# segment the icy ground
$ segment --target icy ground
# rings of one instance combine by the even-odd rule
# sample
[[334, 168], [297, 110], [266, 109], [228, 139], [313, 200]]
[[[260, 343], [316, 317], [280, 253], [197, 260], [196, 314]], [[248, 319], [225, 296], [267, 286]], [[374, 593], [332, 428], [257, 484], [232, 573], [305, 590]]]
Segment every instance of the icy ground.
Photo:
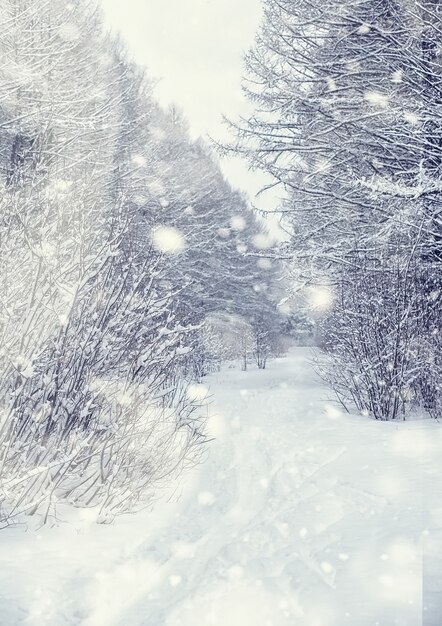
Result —
[[205, 464], [186, 478], [180, 498], [159, 504], [154, 511], [126, 517], [111, 526], [96, 526], [85, 515], [66, 525], [31, 531], [21, 527], [0, 532], [0, 624], [39, 626], [375, 626], [440, 626], [442, 622], [442, 426], [435, 422], [377, 423], [364, 418], [343, 414], [332, 404], [307, 363], [307, 350], [295, 349], [286, 358], [270, 363], [268, 371], [226, 369], [210, 380], [214, 398], [210, 428], [215, 438]]

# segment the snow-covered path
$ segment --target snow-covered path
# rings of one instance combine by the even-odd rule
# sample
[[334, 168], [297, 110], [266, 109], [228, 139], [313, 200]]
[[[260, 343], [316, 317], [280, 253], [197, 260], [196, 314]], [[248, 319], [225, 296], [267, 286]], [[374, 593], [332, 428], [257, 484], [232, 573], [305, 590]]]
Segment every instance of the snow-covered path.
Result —
[[214, 399], [210, 428], [214, 437], [205, 463], [186, 479], [181, 497], [107, 527], [87, 523], [87, 518], [58, 528], [25, 533], [20, 527], [0, 533], [0, 624], [43, 626], [364, 626], [440, 626], [442, 622], [442, 429], [435, 422], [381, 423], [340, 413], [311, 371], [305, 350], [295, 349], [286, 358], [270, 363], [268, 371], [227, 369], [210, 379]]

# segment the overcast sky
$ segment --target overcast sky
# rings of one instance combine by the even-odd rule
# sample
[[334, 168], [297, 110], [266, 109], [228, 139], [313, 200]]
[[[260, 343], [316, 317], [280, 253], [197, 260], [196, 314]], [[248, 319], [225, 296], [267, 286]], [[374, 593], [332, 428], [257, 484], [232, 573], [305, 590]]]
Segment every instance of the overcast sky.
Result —
[[[119, 30], [138, 62], [147, 67], [151, 76], [160, 79], [156, 90], [157, 96], [162, 104], [174, 102], [182, 109], [190, 123], [192, 136], [204, 136], [208, 134], [217, 139], [226, 139], [229, 133], [222, 123], [222, 114], [234, 119], [250, 110], [241, 90], [241, 78], [244, 54], [252, 44], [261, 19], [261, 0], [101, 0], [109, 22], [113, 29]], [[237, 160], [223, 160], [223, 170], [233, 185], [249, 192], [253, 201], [263, 207], [271, 207], [272, 199], [256, 201], [254, 196], [263, 182], [263, 177], [248, 172], [246, 166]]]

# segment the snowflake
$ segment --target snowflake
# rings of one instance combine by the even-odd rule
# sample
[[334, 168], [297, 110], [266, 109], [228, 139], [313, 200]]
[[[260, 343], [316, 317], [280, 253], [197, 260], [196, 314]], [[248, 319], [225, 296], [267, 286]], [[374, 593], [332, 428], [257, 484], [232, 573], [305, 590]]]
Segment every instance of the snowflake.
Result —
[[134, 155], [131, 160], [134, 165], [138, 167], [145, 167], [146, 165], [146, 159], [141, 155]]
[[402, 70], [397, 70], [393, 72], [391, 76], [391, 82], [395, 83], [393, 84], [398, 84], [402, 82], [403, 77], [403, 73]]
[[337, 85], [335, 80], [332, 78], [330, 77], [326, 79], [326, 80], [329, 91], [332, 92], [336, 90], [337, 89]]
[[177, 254], [182, 252], [186, 246], [186, 242], [182, 233], [176, 228], [168, 226], [157, 226], [152, 233], [152, 240], [154, 248], [161, 253], [172, 254]]
[[60, 26], [58, 31], [60, 38], [67, 42], [74, 42], [80, 39], [81, 34], [79, 29], [76, 25], [72, 23], [66, 22]]
[[365, 34], [369, 33], [371, 29], [369, 25], [364, 23], [358, 28], [357, 33], [360, 34]]
[[388, 107], [389, 103], [389, 99], [388, 95], [380, 92], [374, 91], [367, 91], [364, 96], [366, 101], [372, 105], [376, 107], [384, 109]]
[[148, 188], [150, 192], [153, 196], [159, 197], [164, 195], [166, 190], [162, 182], [158, 179], [148, 184]]
[[256, 248], [261, 249], [267, 249], [271, 247], [272, 245], [272, 241], [269, 235], [262, 233], [260, 233], [253, 238], [253, 243]]
[[307, 299], [309, 304], [313, 309], [323, 311], [328, 310], [332, 306], [334, 299], [334, 295], [332, 291], [329, 287], [325, 286], [316, 286], [308, 289], [307, 294]]
[[233, 230], [238, 231], [242, 231], [246, 228], [246, 223], [245, 219], [241, 216], [235, 216], [231, 218], [230, 223], [231, 226]]
[[419, 118], [414, 112], [406, 111], [404, 113], [404, 120], [413, 125], [415, 125], [419, 123]]
[[227, 228], [221, 228], [219, 229], [218, 230], [218, 234], [221, 238], [225, 239], [229, 237], [230, 235], [230, 230]]
[[258, 259], [257, 264], [257, 266], [261, 269], [268, 270], [272, 268], [272, 263], [270, 259], [262, 258], [263, 259]]

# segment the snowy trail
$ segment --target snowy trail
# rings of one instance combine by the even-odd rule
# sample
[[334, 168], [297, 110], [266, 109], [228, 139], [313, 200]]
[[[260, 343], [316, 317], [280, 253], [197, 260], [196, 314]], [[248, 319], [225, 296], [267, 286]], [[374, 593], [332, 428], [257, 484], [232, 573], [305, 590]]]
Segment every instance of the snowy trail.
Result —
[[440, 626], [442, 577], [442, 491], [439, 478], [442, 455], [442, 433], [439, 424], [427, 421], [386, 424], [340, 413], [326, 398], [328, 392], [320, 386], [307, 360], [308, 350], [294, 349], [287, 358], [271, 363], [268, 370], [244, 372], [228, 369], [210, 379], [214, 398], [210, 428], [216, 440], [211, 445], [206, 462], [186, 481], [180, 502], [162, 503], [154, 511], [123, 519], [113, 526], [101, 527], [84, 523], [29, 534], [18, 528], [1, 534], [0, 624], [44, 626], [310, 626]]

